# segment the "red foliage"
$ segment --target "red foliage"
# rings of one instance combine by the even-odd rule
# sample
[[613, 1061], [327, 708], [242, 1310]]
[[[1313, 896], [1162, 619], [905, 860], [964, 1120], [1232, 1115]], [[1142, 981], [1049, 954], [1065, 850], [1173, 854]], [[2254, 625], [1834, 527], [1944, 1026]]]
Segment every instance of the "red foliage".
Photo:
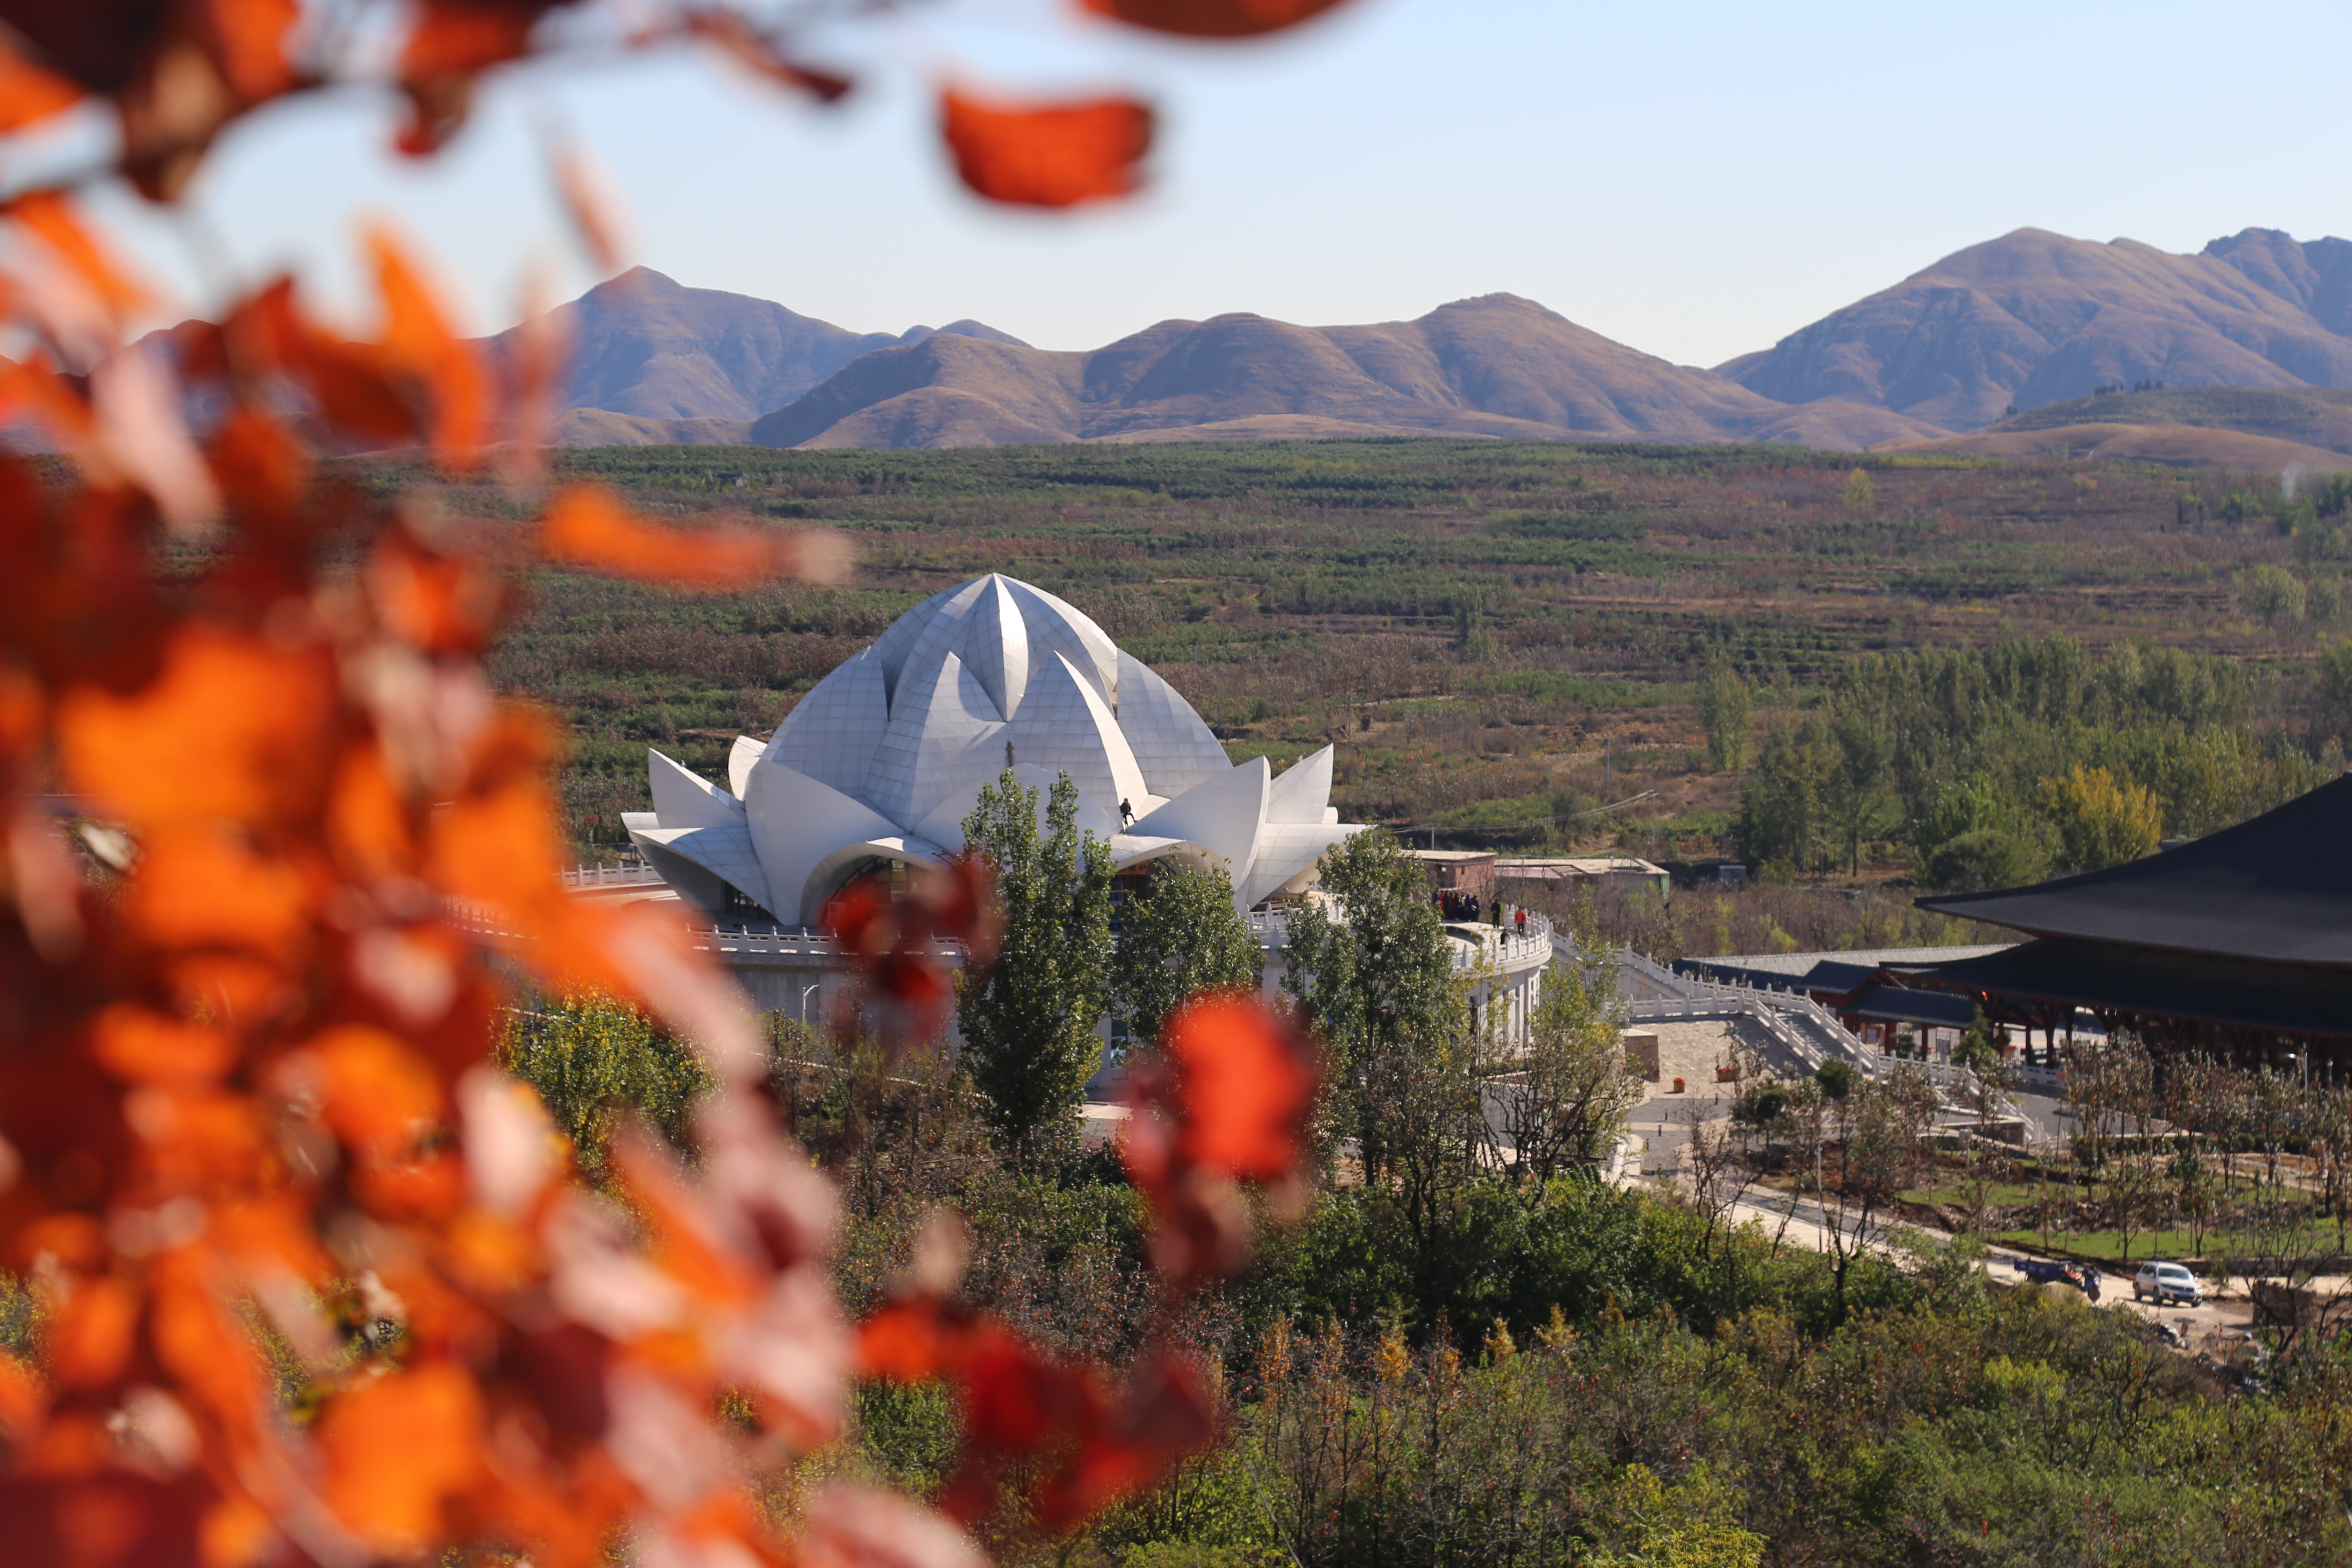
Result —
[[[562, 490], [489, 556], [454, 545], [424, 511], [321, 477], [307, 431], [349, 446], [422, 442], [449, 468], [477, 464], [496, 416], [527, 419], [558, 377], [549, 342], [495, 389], [399, 245], [369, 237], [382, 328], [360, 342], [324, 330], [284, 279], [171, 333], [169, 353], [123, 346], [149, 299], [58, 191], [9, 202], [0, 315], [31, 348], [0, 371], [0, 416], [36, 418], [74, 458], [70, 478], [0, 456], [0, 1263], [32, 1281], [47, 1321], [37, 1365], [0, 1356], [0, 1557], [67, 1568], [425, 1559], [457, 1547], [506, 1548], [551, 1568], [598, 1563], [624, 1529], [651, 1560], [783, 1562], [740, 1487], [740, 1465], [791, 1458], [835, 1436], [856, 1373], [955, 1382], [970, 1435], [944, 1512], [845, 1487], [811, 1502], [801, 1554], [816, 1565], [978, 1568], [958, 1520], [989, 1515], [1017, 1472], [1027, 1517], [1054, 1531], [1144, 1485], [1212, 1429], [1192, 1371], [1156, 1350], [1120, 1380], [1049, 1361], [928, 1285], [853, 1331], [830, 1285], [832, 1191], [762, 1107], [763, 1055], [749, 1009], [672, 924], [565, 895], [548, 780], [561, 741], [543, 716], [492, 697], [478, 661], [510, 604], [503, 569], [528, 559], [702, 588], [840, 573], [835, 535], [656, 524], [593, 486]], [[119, 172], [162, 200], [180, 190], [221, 128], [259, 103], [320, 84], [295, 47], [297, 0], [0, 0], [0, 132], [101, 95], [122, 122]], [[645, 1133], [623, 1137], [613, 1160], [638, 1226], [583, 1189], [538, 1099], [486, 1065], [513, 965], [551, 988], [586, 984], [640, 1000], [701, 1050], [723, 1089], [699, 1111], [694, 1173]], [[1292, 1037], [1236, 1005], [1195, 1015], [1171, 1052], [1165, 1139], [1129, 1152], [1168, 1234], [1193, 1234], [1235, 1180], [1281, 1181], [1313, 1082]], [[950, 97], [948, 132], [968, 181], [995, 199], [1059, 206], [1130, 189], [1150, 117], [1129, 102], [1014, 110]], [[934, 1029], [948, 994], [940, 942], [986, 965], [998, 935], [985, 864], [963, 860], [893, 897], [853, 888], [827, 919], [895, 1029]], [[397, 55], [412, 153], [455, 133], [479, 74], [529, 53], [562, 0], [420, 0]], [[847, 89], [730, 12], [698, 7], [641, 39], [690, 33], [820, 100]], [[102, 875], [78, 861], [43, 795], [61, 791], [130, 843]], [[1169, 1301], [1232, 1264], [1245, 1238], [1220, 1210], [1214, 1245], [1167, 1252]], [[289, 1420], [248, 1319], [258, 1310], [301, 1364], [303, 1420]], [[157, 551], [173, 530], [209, 549], [165, 585]], [[200, 438], [184, 425], [178, 377], [218, 412]], [[751, 1436], [711, 1417], [722, 1392], [750, 1402]]]
[[964, 183], [981, 195], [1002, 203], [1057, 208], [1129, 195], [1140, 182], [1137, 166], [1150, 146], [1153, 124], [1150, 110], [1130, 100], [1115, 99], [1068, 104], [1009, 104], [982, 101], [951, 89], [941, 96], [941, 130]]
[[1336, 6], [1342, 0], [1079, 0], [1086, 10], [1148, 29], [1182, 36], [1204, 37], [1237, 37], [1261, 35], [1285, 29]]
[[1295, 1212], [1304, 1196], [1309, 1128], [1320, 1071], [1311, 1043], [1291, 1017], [1255, 997], [1205, 994], [1186, 1004], [1167, 1022], [1161, 1059], [1139, 1066], [1129, 1076], [1130, 1120], [1119, 1148], [1129, 1176], [1151, 1201], [1156, 1225], [1151, 1242], [1153, 1260], [1166, 1279], [1181, 1287], [1233, 1273], [1246, 1258], [1250, 1220], [1238, 1183], [1266, 1183], [1277, 1214]]
[[887, 1040], [928, 1040], [937, 1035], [952, 997], [949, 971], [938, 943], [959, 944], [973, 965], [984, 967], [992, 962], [1002, 935], [1002, 917], [994, 902], [992, 870], [984, 858], [966, 854], [941, 869], [918, 872], [903, 893], [896, 898], [882, 882], [867, 879], [850, 884], [827, 903], [821, 922], [864, 980], [877, 1016], [872, 1021]]

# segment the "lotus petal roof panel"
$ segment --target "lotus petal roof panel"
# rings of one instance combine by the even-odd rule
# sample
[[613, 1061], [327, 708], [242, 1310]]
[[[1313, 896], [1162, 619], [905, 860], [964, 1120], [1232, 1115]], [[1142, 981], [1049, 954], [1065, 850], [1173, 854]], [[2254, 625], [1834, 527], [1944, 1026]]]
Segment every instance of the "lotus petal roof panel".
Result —
[[[656, 866], [679, 870], [681, 893], [705, 902], [715, 874], [785, 921], [811, 921], [840, 881], [874, 859], [935, 860], [947, 854], [979, 789], [1011, 768], [1022, 782], [1043, 789], [1066, 773], [1081, 791], [1081, 821], [1109, 841], [1120, 865], [1149, 859], [1180, 843], [1229, 865], [1238, 899], [1252, 902], [1309, 876], [1324, 847], [1359, 830], [1328, 808], [1332, 755], [1327, 748], [1275, 780], [1261, 758], [1235, 766], [1185, 699], [1067, 602], [1032, 585], [994, 574], [948, 588], [918, 605], [803, 696], [767, 744], [741, 739], [729, 759], [730, 794], [654, 752], [649, 758], [656, 811], [626, 823]], [[706, 842], [685, 845], [679, 829], [723, 830]]]

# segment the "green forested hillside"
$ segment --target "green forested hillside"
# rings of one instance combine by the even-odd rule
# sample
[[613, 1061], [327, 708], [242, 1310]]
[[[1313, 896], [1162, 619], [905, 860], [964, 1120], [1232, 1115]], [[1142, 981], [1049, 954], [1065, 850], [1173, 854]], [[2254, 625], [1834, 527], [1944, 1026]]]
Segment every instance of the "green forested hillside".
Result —
[[[1891, 455], [1857, 458], [1781, 447], [1402, 440], [806, 453], [740, 448], [628, 447], [560, 454], [560, 478], [597, 478], [680, 521], [723, 512], [846, 533], [861, 563], [847, 585], [689, 597], [546, 572], [494, 662], [501, 684], [556, 706], [579, 737], [566, 796], [583, 853], [618, 844], [617, 813], [641, 804], [647, 743], [714, 772], [734, 733], [766, 731], [814, 680], [919, 598], [973, 574], [1003, 569], [1069, 598], [1183, 689], [1236, 753], [1287, 758], [1336, 740], [1342, 808], [1460, 844], [1627, 846], [1662, 859], [1738, 853], [1800, 872], [1908, 877], [1947, 839], [2001, 827], [1966, 803], [1970, 790], [2031, 805], [2078, 764], [2155, 793], [2159, 833], [2202, 832], [2308, 778], [2351, 686], [2331, 697], [2318, 657], [2344, 635], [2345, 497], [2282, 493], [2277, 475]], [[1823, 744], [1853, 741], [1865, 707], [1894, 750], [1854, 800], [1788, 778], [1829, 766]], [[2108, 701], [2126, 670], [2191, 672], [2226, 694], [2193, 712]], [[1736, 686], [1748, 720], [1731, 753], [1707, 744], [1698, 703], [1710, 668]], [[2062, 713], [2022, 698], [2048, 660], [2088, 696]], [[493, 523], [512, 506], [491, 485], [447, 489], [450, 507]], [[1909, 694], [1954, 681], [1979, 693], [1965, 719], [1931, 713]], [[2200, 767], [2259, 774], [2231, 799], [2179, 782]], [[2000, 865], [2057, 864], [2064, 847], [2037, 828], [2022, 857]]]

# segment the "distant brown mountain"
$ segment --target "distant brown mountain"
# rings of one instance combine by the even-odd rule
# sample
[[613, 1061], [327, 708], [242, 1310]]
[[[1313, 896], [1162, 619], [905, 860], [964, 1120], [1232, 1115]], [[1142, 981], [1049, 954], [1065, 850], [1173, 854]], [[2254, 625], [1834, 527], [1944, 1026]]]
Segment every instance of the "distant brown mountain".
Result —
[[2186, 257], [2126, 239], [2102, 244], [2027, 228], [1954, 254], [1897, 284], [1798, 331], [1774, 347], [1717, 367], [1748, 389], [1790, 404], [1833, 397], [1868, 404], [1964, 431], [1994, 424], [2011, 405], [2024, 408], [2088, 395], [2107, 384], [2352, 387], [2352, 243], [2332, 237], [2305, 244], [2274, 230], [2249, 229]]
[[[918, 326], [902, 334], [859, 334], [753, 297], [683, 286], [652, 269], [639, 267], [609, 280], [558, 310], [574, 353], [560, 408], [602, 410], [643, 419], [747, 422], [797, 398], [863, 354], [929, 338], [934, 329]], [[937, 331], [1018, 345], [1020, 340], [966, 320]], [[518, 328], [482, 342], [494, 363], [512, 352]], [[709, 440], [716, 426], [688, 433]]]
[[2179, 387], [2100, 395], [2042, 405], [2007, 418], [1980, 432], [1926, 441], [1904, 439], [1887, 445], [1895, 449], [1955, 452], [2001, 457], [2067, 456], [2260, 470], [2352, 468], [2352, 390], [2294, 387]]
[[1252, 438], [1280, 434], [1449, 434], [1543, 440], [1572, 436], [1692, 440], [1790, 439], [1850, 449], [1903, 437], [1941, 436], [1943, 429], [1851, 401], [1792, 409], [1701, 370], [1674, 365], [1598, 335], [1524, 298], [1501, 293], [1446, 305], [1414, 321], [1312, 329], [1247, 314], [1161, 323], [1092, 353], [1061, 353], [947, 335], [864, 354], [796, 402], [761, 417], [751, 426], [752, 442], [784, 447], [936, 447], [1092, 440]]
[[[2352, 386], [2352, 243], [2252, 228], [2183, 257], [2126, 239], [2102, 244], [2027, 228], [1963, 251], [1715, 372], [1674, 364], [1597, 334], [1525, 298], [1497, 293], [1445, 305], [1414, 321], [1318, 329], [1247, 314], [1162, 322], [1091, 353], [1045, 352], [974, 321], [863, 335], [748, 296], [689, 288], [644, 268], [614, 279], [560, 309], [574, 348], [553, 437], [565, 446], [704, 443], [870, 447], [1414, 436], [1782, 442], [1835, 450], [1909, 446], [1980, 431], [1991, 443], [1950, 449], [2036, 451], [2060, 444], [2092, 454], [2253, 466], [2316, 466], [2311, 451], [2351, 451], [2352, 407], [2331, 398]], [[479, 342], [493, 363], [513, 352], [511, 331]], [[2096, 392], [2095, 406], [2058, 406]], [[2110, 395], [2134, 384], [2163, 391]]]

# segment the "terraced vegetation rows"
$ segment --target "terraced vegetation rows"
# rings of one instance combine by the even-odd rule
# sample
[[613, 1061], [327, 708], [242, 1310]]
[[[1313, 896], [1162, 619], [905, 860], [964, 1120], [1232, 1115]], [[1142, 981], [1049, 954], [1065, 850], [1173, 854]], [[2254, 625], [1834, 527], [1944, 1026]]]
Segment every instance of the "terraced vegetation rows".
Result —
[[[534, 606], [496, 656], [498, 681], [547, 700], [573, 725], [579, 747], [564, 784], [570, 830], [584, 855], [619, 844], [618, 813], [642, 804], [646, 743], [716, 773], [734, 733], [766, 731], [814, 680], [919, 598], [968, 575], [1002, 569], [1069, 598], [1184, 691], [1235, 752], [1286, 759], [1339, 742], [1339, 803], [1351, 817], [1439, 830], [1441, 842], [1625, 844], [1664, 858], [1730, 849], [1742, 777], [1707, 761], [1696, 715], [1696, 679], [1714, 658], [1752, 687], [1759, 735], [1819, 709], [1857, 654], [2061, 636], [2097, 652], [2134, 640], [2241, 661], [2252, 674], [2234, 727], [2315, 750], [2314, 661], [2337, 630], [2347, 553], [2344, 516], [2281, 494], [2277, 476], [2083, 464], [1818, 453], [1796, 448], [1433, 439], [873, 452], [625, 447], [560, 454], [559, 478], [598, 478], [681, 520], [723, 510], [849, 534], [861, 563], [847, 586], [688, 597], [551, 573], [533, 579]], [[489, 482], [445, 491], [453, 510], [495, 519], [511, 508]], [[2309, 590], [2294, 616], [2249, 588], [2264, 570]], [[1861, 858], [1885, 872], [1908, 864], [1892, 827]], [[1541, 822], [1650, 792], [1639, 806], [1554, 826]]]

